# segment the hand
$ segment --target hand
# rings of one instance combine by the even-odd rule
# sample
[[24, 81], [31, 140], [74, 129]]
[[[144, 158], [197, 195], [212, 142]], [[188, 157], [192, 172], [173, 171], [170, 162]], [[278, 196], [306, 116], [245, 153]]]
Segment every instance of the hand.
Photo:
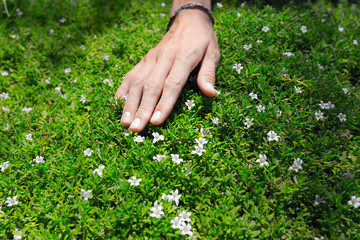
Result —
[[201, 62], [197, 80], [198, 87], [204, 94], [210, 97], [216, 96], [214, 87], [215, 79], [215, 71], [220, 59], [220, 54], [216, 34], [214, 33], [212, 24], [209, 15], [198, 9], [187, 9], [179, 12], [174, 21], [170, 29], [157, 46], [149, 51], [146, 55], [131, 71], [127, 73], [123, 81], [115, 94], [115, 98], [123, 98], [128, 94], [124, 107], [121, 122], [125, 126], [130, 126], [130, 130], [134, 132], [140, 132], [145, 128], [149, 121], [154, 125], [158, 125], [164, 122], [171, 112], [176, 101], [192, 70]]

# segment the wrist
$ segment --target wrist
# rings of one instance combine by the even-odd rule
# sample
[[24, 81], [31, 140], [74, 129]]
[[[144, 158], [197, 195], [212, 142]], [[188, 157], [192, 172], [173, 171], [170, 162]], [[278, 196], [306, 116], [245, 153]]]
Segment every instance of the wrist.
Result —
[[177, 9], [181, 6], [188, 3], [192, 2], [194, 3], [198, 3], [206, 6], [207, 8], [211, 9], [211, 0], [173, 0], [172, 8], [170, 14], [171, 17]]

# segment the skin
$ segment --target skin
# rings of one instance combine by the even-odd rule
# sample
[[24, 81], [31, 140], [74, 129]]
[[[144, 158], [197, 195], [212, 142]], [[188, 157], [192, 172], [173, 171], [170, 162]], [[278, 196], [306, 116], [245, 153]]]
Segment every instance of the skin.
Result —
[[[143, 130], [149, 122], [154, 125], [158, 125], [164, 122], [171, 112], [192, 70], [201, 62], [197, 80], [198, 87], [205, 95], [211, 97], [215, 96], [214, 83], [215, 85], [215, 71], [220, 59], [220, 55], [217, 38], [214, 32], [210, 17], [204, 12], [198, 9], [184, 9], [178, 13], [173, 24], [170, 29], [156, 47], [150, 50], [146, 55], [131, 71], [127, 73], [123, 81], [114, 96], [121, 99], [128, 94], [124, 107], [121, 122], [122, 126], [128, 126], [132, 132], [139, 132]], [[172, 13], [181, 5], [189, 1], [182, 1], [174, 0]], [[197, 1], [201, 3], [210, 7], [210, 1]]]

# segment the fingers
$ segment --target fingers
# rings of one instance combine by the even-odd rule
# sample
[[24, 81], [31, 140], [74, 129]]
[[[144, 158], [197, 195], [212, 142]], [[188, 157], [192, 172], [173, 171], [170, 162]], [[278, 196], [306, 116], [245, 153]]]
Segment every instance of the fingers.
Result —
[[129, 89], [128, 96], [123, 109], [123, 112], [121, 120], [121, 124], [125, 126], [129, 126], [132, 122], [139, 105], [143, 91], [144, 81], [149, 74], [152, 70], [156, 60], [152, 59], [143, 64], [141, 71], [135, 72], [136, 71], [127, 74], [127, 78], [129, 79], [130, 84]]
[[167, 57], [169, 58], [163, 59], [158, 61], [155, 67], [146, 81], [145, 81], [143, 89], [143, 94], [140, 105], [135, 115], [132, 123], [130, 126], [130, 130], [134, 132], [138, 132], [143, 130], [148, 123], [158, 101], [161, 95], [164, 84], [164, 82], [170, 71], [171, 67], [173, 63], [172, 57]]
[[215, 91], [214, 87], [215, 81], [215, 76], [216, 68], [219, 62], [220, 58], [220, 54], [217, 48], [213, 47], [209, 45], [206, 51], [200, 67], [198, 75], [197, 82], [199, 88], [206, 96], [210, 97], [214, 97], [215, 95]]
[[120, 86], [117, 90], [115, 94], [115, 98], [118, 99], [116, 98], [124, 99], [124, 98], [129, 91], [131, 80], [135, 74], [136, 76], [138, 71], [143, 65], [143, 61], [140, 61], [123, 79], [123, 80]]
[[189, 64], [187, 61], [179, 59], [175, 59], [173, 66], [168, 76], [165, 81], [161, 98], [150, 120], [153, 125], [158, 125], [165, 121], [165, 120], [170, 114], [177, 99], [180, 94], [182, 89], [185, 84], [190, 73], [194, 67], [194, 64]]

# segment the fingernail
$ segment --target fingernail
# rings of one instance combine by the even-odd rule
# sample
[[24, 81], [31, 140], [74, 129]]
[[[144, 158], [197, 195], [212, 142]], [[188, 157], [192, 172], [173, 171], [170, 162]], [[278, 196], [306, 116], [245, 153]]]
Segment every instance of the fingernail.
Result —
[[212, 84], [208, 82], [206, 85], [206, 87], [209, 91], [214, 92], [215, 91], [214, 88], [213, 84]]
[[130, 123], [131, 119], [131, 115], [130, 112], [126, 112], [123, 114], [122, 121], [122, 122], [126, 123]]
[[159, 120], [161, 116], [161, 112], [160, 111], [156, 111], [153, 115], [151, 119], [152, 122], [157, 121]]
[[141, 119], [137, 118], [131, 123], [130, 128], [139, 128], [140, 124], [140, 120]]

